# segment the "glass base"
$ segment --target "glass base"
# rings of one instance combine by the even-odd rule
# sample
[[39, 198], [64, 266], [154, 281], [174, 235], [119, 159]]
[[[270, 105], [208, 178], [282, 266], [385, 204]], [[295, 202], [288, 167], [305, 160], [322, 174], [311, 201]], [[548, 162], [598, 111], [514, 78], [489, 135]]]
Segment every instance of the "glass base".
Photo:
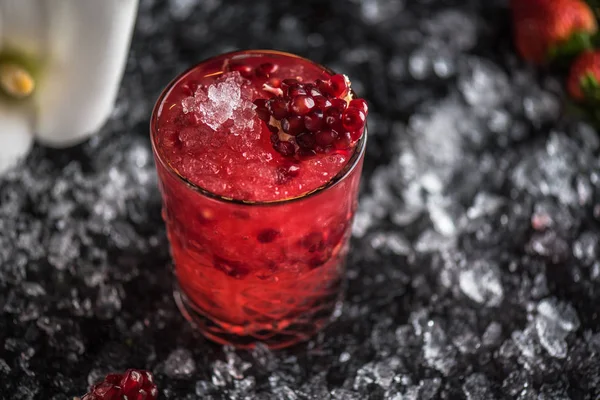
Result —
[[252, 348], [258, 342], [262, 343], [273, 349], [282, 349], [306, 341], [334, 320], [341, 314], [343, 299], [343, 290], [339, 290], [334, 296], [326, 298], [312, 309], [292, 318], [284, 319], [280, 321], [268, 323], [254, 323], [243, 325], [231, 324], [213, 317], [198, 307], [189, 299], [175, 280], [174, 289], [174, 299], [183, 316], [208, 339], [220, 344], [228, 344], [241, 349]]

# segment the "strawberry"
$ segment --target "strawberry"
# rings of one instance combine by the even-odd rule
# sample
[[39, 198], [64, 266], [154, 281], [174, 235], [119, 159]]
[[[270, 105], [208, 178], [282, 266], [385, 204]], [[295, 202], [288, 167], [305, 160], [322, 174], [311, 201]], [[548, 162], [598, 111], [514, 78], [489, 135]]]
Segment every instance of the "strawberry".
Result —
[[583, 49], [591, 47], [591, 38], [599, 29], [593, 12], [589, 5], [581, 0], [511, 0], [511, 5], [516, 46], [523, 59], [536, 64], [541, 64], [560, 54], [570, 54], [577, 53]]
[[590, 51], [581, 54], [573, 63], [568, 77], [567, 84], [568, 91], [572, 98], [578, 101], [588, 100], [593, 101], [600, 99], [600, 50]]

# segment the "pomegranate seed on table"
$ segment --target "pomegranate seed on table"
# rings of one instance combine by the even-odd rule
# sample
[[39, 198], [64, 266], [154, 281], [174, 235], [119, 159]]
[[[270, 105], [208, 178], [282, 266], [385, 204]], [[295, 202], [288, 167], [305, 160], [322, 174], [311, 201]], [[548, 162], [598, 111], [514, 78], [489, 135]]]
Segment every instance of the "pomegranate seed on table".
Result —
[[132, 369], [128, 369], [124, 374], [109, 374], [100, 382], [92, 386], [89, 392], [83, 396], [81, 400], [156, 400], [158, 397], [158, 391], [157, 387], [154, 383], [152, 374], [148, 371]]

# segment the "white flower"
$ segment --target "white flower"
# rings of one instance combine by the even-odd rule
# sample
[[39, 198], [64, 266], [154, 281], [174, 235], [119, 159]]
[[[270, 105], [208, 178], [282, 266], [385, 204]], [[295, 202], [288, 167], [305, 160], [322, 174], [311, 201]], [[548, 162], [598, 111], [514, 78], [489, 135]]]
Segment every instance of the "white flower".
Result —
[[0, 174], [29, 152], [34, 138], [45, 145], [59, 148], [71, 146], [85, 140], [105, 123], [113, 108], [124, 69], [136, 15], [138, 0], [0, 0]]

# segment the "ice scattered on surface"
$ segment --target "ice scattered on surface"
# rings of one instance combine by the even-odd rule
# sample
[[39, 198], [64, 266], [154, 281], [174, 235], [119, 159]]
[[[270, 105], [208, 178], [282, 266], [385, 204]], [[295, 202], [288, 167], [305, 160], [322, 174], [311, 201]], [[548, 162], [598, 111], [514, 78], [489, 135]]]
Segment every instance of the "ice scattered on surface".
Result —
[[[397, 400], [512, 398], [523, 400], [592, 399], [600, 398], [600, 326], [595, 316], [599, 299], [600, 141], [595, 128], [562, 114], [561, 80], [517, 61], [506, 25], [506, 1], [460, 4], [438, 0], [322, 2], [334, 17], [325, 24], [302, 3], [285, 0], [277, 7], [261, 0], [251, 6], [211, 0], [142, 0], [128, 69], [113, 117], [101, 134], [75, 149], [58, 152], [36, 146], [23, 165], [10, 171], [0, 181], [0, 392], [9, 398], [58, 400], [78, 396], [106, 373], [133, 367], [153, 370], [163, 398], [222, 400], [278, 399]], [[146, 123], [154, 99], [171, 78], [199, 59], [239, 48], [286, 48], [351, 75], [370, 102], [369, 139], [361, 198], [353, 227], [353, 244], [348, 266], [348, 287], [341, 317], [307, 344], [288, 351], [270, 351], [261, 346], [251, 351], [235, 351], [208, 343], [194, 334], [173, 305], [168, 252]], [[232, 37], [231, 26], [248, 27], [244, 38]], [[234, 133], [239, 129], [234, 120], [223, 123]], [[187, 136], [184, 146], [199, 144]], [[195, 102], [189, 99], [188, 111], [194, 112]], [[259, 165], [258, 154], [248, 160]]]
[[482, 109], [487, 111], [499, 106], [506, 101], [510, 93], [510, 87], [508, 79], [506, 75], [499, 67], [488, 61], [482, 59], [474, 58], [468, 60], [467, 71], [459, 81], [459, 87], [466, 101], [477, 110]]
[[461, 51], [469, 50], [477, 43], [478, 23], [473, 15], [469, 15], [462, 11], [457, 9], [446, 9], [437, 13], [429, 20], [425, 21], [425, 29], [429, 34], [437, 39], [445, 42], [454, 49]]
[[485, 375], [478, 373], [470, 375], [466, 378], [465, 382], [462, 387], [467, 400], [492, 400], [496, 397], [490, 392], [489, 383]]
[[360, 9], [361, 15], [364, 21], [369, 24], [377, 24], [393, 18], [401, 11], [404, 5], [404, 0], [391, 1], [383, 0], [365, 0], [356, 2], [360, 4]]
[[190, 350], [179, 348], [170, 353], [164, 364], [164, 373], [171, 378], [188, 378], [192, 376], [196, 370], [196, 365]]
[[491, 262], [482, 260], [478, 260], [459, 273], [459, 284], [463, 293], [476, 302], [492, 307], [497, 306], [502, 302], [504, 296], [504, 292], [500, 278], [500, 274], [497, 266]]
[[540, 343], [552, 357], [561, 358], [566, 358], [568, 349], [565, 339], [569, 333], [577, 330], [580, 326], [580, 322], [576, 313], [571, 305], [557, 302], [556, 299], [547, 299], [541, 301], [537, 307], [538, 314], [535, 320], [535, 325]]
[[447, 338], [446, 334], [439, 325], [439, 324], [433, 321], [428, 321], [427, 325], [427, 329], [423, 334], [423, 355], [428, 365], [445, 375], [449, 375], [456, 366], [456, 359], [457, 351], [453, 346], [447, 343]]

